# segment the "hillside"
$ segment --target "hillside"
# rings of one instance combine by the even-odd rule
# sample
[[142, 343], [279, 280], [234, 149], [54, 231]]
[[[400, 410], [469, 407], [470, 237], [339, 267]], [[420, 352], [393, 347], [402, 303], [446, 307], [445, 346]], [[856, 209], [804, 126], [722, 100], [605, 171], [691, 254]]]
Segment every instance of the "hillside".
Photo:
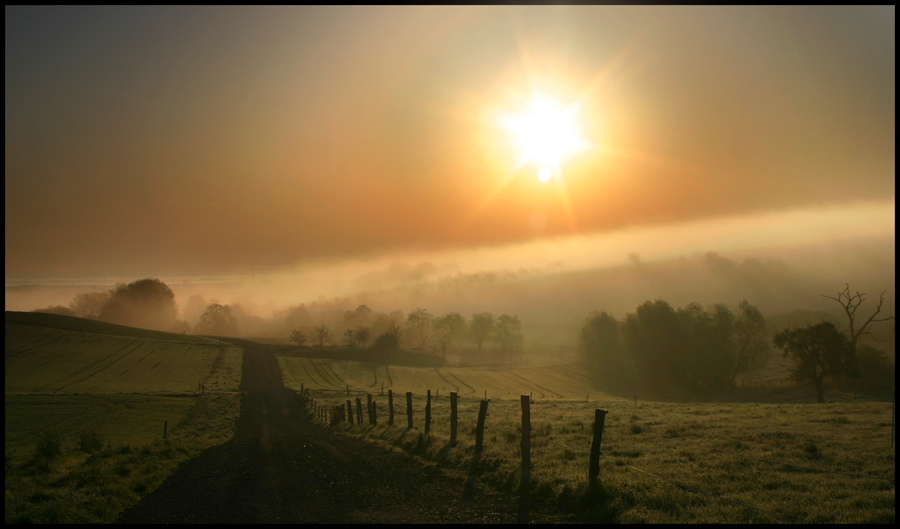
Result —
[[5, 339], [5, 394], [117, 393], [170, 394], [197, 393], [201, 391], [236, 391], [240, 375], [240, 349], [212, 339], [139, 329], [78, 318], [50, 314], [6, 312]]

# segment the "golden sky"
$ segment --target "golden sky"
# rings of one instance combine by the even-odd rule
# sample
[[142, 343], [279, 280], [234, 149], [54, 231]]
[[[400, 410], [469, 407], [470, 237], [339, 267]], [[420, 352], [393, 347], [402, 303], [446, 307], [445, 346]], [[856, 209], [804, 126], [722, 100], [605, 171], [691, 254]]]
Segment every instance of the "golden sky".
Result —
[[[895, 171], [894, 7], [423, 6], [229, 7], [6, 7], [6, 278], [131, 276], [265, 273], [316, 260], [494, 246], [731, 216], [872, 203], [888, 213], [874, 221], [893, 223]], [[581, 136], [591, 146], [562, 159], [557, 177], [542, 183], [535, 164], [516, 167], [523, 155], [497, 120], [521, 110], [537, 90], [571, 109]]]

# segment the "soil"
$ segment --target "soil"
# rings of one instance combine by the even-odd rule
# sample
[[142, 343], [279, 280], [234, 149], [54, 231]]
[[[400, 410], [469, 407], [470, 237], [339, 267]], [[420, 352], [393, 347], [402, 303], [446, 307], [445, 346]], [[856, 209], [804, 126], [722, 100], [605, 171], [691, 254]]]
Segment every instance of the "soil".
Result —
[[477, 489], [463, 480], [446, 474], [409, 456], [355, 439], [333, 435], [310, 420], [309, 413], [296, 393], [283, 387], [280, 369], [274, 356], [262, 345], [239, 341], [244, 350], [242, 389], [245, 393], [234, 437], [225, 444], [209, 448], [196, 458], [187, 461], [157, 489], [121, 515], [116, 523], [519, 523], [529, 521], [513, 497]]

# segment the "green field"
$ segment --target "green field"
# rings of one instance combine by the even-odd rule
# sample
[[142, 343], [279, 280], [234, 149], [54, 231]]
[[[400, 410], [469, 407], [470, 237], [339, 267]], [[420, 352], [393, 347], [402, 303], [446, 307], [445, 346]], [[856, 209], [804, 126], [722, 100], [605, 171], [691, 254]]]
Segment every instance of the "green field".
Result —
[[240, 407], [241, 348], [209, 339], [143, 330], [56, 315], [6, 312], [5, 395], [6, 522], [69, 523], [108, 522], [159, 485], [184, 460], [231, 438]]
[[[575, 367], [547, 366], [501, 371], [466, 368], [398, 368], [354, 362], [281, 358], [286, 386], [310, 388], [317, 405], [327, 408], [351, 400], [356, 415], [356, 399], [360, 398], [364, 417], [361, 425], [338, 424], [334, 429], [416, 455], [447, 470], [506, 491], [519, 493], [521, 425], [520, 394], [531, 394], [532, 467], [529, 497], [559, 513], [545, 522], [694, 523], [890, 523], [894, 521], [894, 452], [891, 446], [892, 403], [844, 397], [844, 401], [824, 404], [774, 403], [768, 391], [757, 394], [765, 402], [684, 404], [640, 401], [590, 389]], [[600, 488], [590, 492], [587, 482], [594, 410], [607, 410], [602, 446]], [[486, 389], [490, 398], [484, 436], [484, 452], [477, 467], [472, 467], [478, 408]], [[450, 446], [450, 391], [459, 391], [458, 445]], [[368, 393], [376, 400], [377, 426], [368, 425], [365, 407]], [[426, 392], [433, 392], [429, 437], [424, 435]], [[405, 392], [413, 392], [414, 428], [408, 431]], [[388, 426], [388, 389], [394, 392], [394, 426]]]

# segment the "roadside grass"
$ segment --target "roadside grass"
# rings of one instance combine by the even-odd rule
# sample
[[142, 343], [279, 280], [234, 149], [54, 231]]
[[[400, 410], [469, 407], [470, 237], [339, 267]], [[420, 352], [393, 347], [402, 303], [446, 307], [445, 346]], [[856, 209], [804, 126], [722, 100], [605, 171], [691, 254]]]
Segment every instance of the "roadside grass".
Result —
[[[7, 427], [5, 481], [5, 523], [110, 523], [123, 511], [157, 488], [184, 460], [194, 457], [207, 448], [225, 442], [233, 436], [235, 422], [240, 410], [239, 393], [203, 395], [202, 396], [168, 397], [132, 395], [24, 396], [6, 396]], [[163, 440], [163, 420], [168, 420], [167, 439]]]
[[[433, 399], [430, 435], [424, 435], [425, 395], [418, 392], [413, 396], [414, 428], [407, 429], [405, 393], [394, 394], [394, 426], [388, 426], [387, 395], [376, 394], [377, 426], [367, 424], [365, 392], [314, 390], [312, 396], [320, 406], [343, 404], [361, 397], [363, 425], [335, 424], [331, 429], [344, 435], [359, 437], [412, 455], [477, 484], [522, 495], [536, 511], [560, 513], [543, 522], [680, 523], [893, 523], [895, 519], [894, 452], [891, 448], [891, 403], [861, 400], [820, 404], [694, 403], [637, 402], [625, 399], [588, 402], [558, 399], [535, 399], [531, 406], [531, 478], [525, 494], [519, 489], [520, 471], [521, 408], [518, 399], [492, 399], [489, 404], [481, 458], [474, 460], [475, 429], [480, 397], [460, 397], [457, 445], [450, 445], [449, 396], [442, 391]], [[608, 410], [603, 437], [599, 486], [588, 487], [588, 468], [594, 409]]]

